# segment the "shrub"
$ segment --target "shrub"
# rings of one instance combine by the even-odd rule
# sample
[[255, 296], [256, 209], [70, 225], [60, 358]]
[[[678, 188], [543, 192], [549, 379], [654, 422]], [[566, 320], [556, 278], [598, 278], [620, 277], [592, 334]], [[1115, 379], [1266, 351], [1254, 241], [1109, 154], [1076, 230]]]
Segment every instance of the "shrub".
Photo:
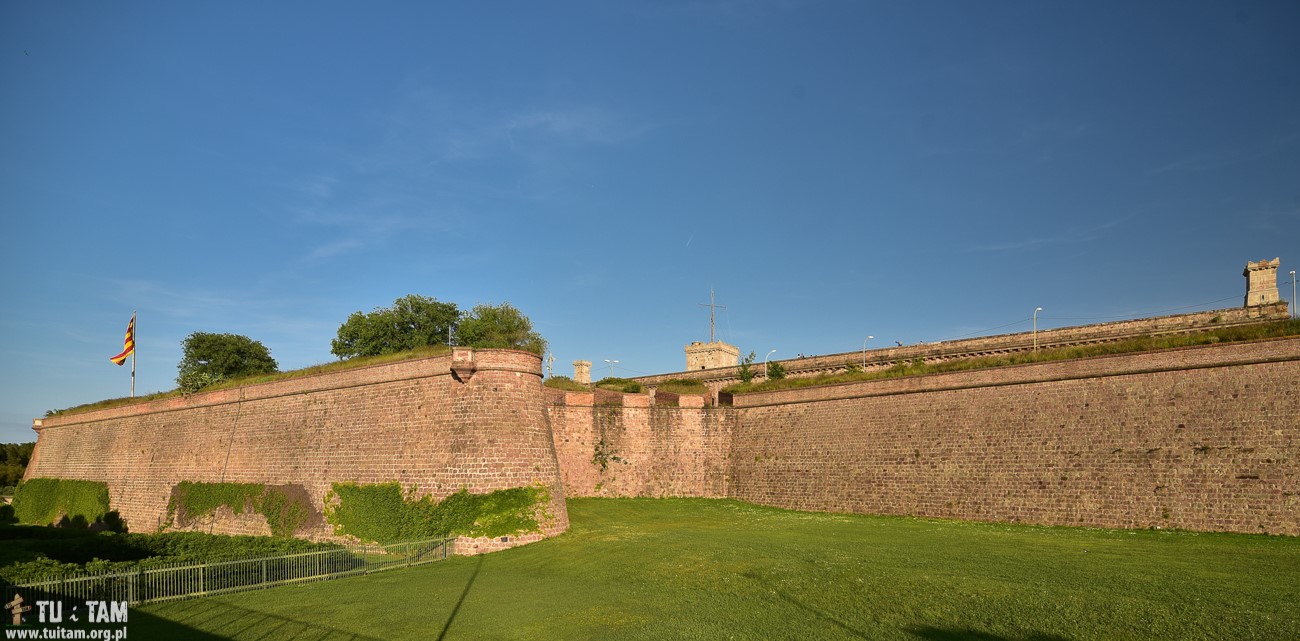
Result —
[[658, 385], [658, 390], [679, 394], [701, 394], [708, 393], [708, 388], [702, 381], [690, 379], [670, 379], [663, 382]]
[[641, 393], [644, 387], [638, 382], [623, 378], [613, 377], [607, 377], [597, 382], [594, 386], [604, 389], [626, 393]]
[[8, 504], [0, 504], [0, 526], [7, 526], [16, 524], [18, 521], [13, 506]]
[[589, 391], [589, 387], [574, 381], [570, 378], [566, 376], [553, 376], [546, 379], [543, 384], [547, 387], [569, 391]]
[[785, 378], [786, 372], [783, 366], [778, 362], [771, 362], [767, 364], [767, 378], [770, 380], [780, 380]]
[[110, 509], [107, 485], [102, 482], [79, 480], [44, 478], [35, 478], [22, 483], [15, 493], [13, 507], [20, 522], [41, 525], [54, 523], [64, 516], [69, 517], [69, 522], [78, 517], [87, 524], [103, 517]]

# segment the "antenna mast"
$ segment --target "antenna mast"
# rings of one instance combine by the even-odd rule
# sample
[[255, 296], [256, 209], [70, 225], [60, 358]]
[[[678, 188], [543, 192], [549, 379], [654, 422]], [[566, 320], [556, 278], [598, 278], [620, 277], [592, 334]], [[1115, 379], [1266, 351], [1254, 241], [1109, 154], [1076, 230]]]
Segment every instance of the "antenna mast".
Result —
[[715, 303], [715, 296], [714, 291], [711, 287], [710, 294], [710, 304], [705, 304], [701, 303], [700, 306], [706, 306], [710, 308], [710, 343], [716, 342], [715, 321], [715, 308], [721, 308], [725, 309], [726, 305], [720, 305]]

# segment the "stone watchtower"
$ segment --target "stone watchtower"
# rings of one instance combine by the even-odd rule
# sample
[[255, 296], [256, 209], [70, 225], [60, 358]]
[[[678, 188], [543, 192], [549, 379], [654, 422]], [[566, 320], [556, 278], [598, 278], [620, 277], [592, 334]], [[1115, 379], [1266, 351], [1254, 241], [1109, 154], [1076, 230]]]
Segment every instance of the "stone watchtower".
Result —
[[1248, 262], [1243, 274], [1247, 279], [1247, 290], [1245, 298], [1245, 306], [1249, 307], [1279, 302], [1280, 298], [1276, 281], [1277, 271], [1280, 266], [1280, 259], [1276, 258], [1271, 261], [1263, 260], [1256, 262]]
[[697, 341], [685, 346], [687, 370], [698, 370], [737, 366], [739, 362], [739, 348], [721, 341], [713, 341], [706, 343]]
[[574, 370], [574, 382], [581, 384], [588, 385], [592, 382], [590, 377], [592, 362], [584, 360], [576, 360], [573, 362]]

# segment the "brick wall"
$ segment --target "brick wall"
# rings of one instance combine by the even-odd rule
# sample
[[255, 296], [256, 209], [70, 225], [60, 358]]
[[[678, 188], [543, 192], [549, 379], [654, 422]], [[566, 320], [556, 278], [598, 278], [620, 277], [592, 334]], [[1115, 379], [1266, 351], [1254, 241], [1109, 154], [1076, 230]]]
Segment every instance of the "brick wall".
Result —
[[[729, 456], [735, 413], [728, 409], [704, 408], [703, 397], [683, 395], [673, 399], [678, 406], [652, 404], [650, 396], [639, 394], [625, 394], [618, 403], [590, 393], [569, 392], [557, 403], [547, 407], [566, 493], [570, 496], [675, 496], [728, 497]], [[597, 446], [603, 438], [605, 463], [603, 470], [596, 457]]]
[[[447, 496], [463, 487], [478, 493], [538, 483], [551, 487], [553, 521], [544, 529], [547, 536], [567, 530], [568, 520], [553, 442], [544, 416], [539, 357], [522, 351], [457, 349], [455, 355], [393, 363], [39, 420], [37, 450], [26, 475], [106, 481], [114, 508], [119, 509], [133, 531], [152, 531], [165, 521], [170, 490], [181, 480], [301, 485], [319, 511], [333, 481], [376, 483], [398, 480], [417, 495]], [[224, 533], [269, 534], [262, 516], [236, 517], [227, 513], [204, 529]], [[300, 535], [323, 539], [332, 533], [323, 523]], [[469, 540], [457, 547], [471, 550], [478, 542]]]
[[1134, 528], [1153, 527], [1300, 534], [1300, 338], [1205, 347], [737, 396], [739, 418], [731, 454], [731, 487], [734, 498], [795, 509], [917, 515], [976, 520]]
[[[684, 395], [671, 404], [656, 405], [650, 395], [564, 392], [541, 387], [538, 357], [515, 351], [458, 349], [454, 356], [409, 361], [45, 419], [28, 475], [107, 481], [112, 501], [135, 531], [151, 531], [165, 518], [169, 491], [180, 480], [246, 482], [302, 486], [318, 508], [332, 481], [399, 482], [440, 498], [464, 486], [477, 493], [540, 482], [552, 488], [554, 520], [544, 536], [567, 529], [564, 496], [684, 496], [729, 497], [788, 508], [1109, 527], [1168, 527], [1300, 535], [1300, 339], [1279, 339], [741, 395], [732, 407], [705, 407], [703, 397]], [[214, 532], [265, 533], [264, 519], [226, 514], [209, 525]], [[458, 541], [460, 552], [491, 551], [541, 537]], [[606, 468], [592, 460], [603, 437]], [[319, 538], [330, 534], [322, 523], [304, 534]]]

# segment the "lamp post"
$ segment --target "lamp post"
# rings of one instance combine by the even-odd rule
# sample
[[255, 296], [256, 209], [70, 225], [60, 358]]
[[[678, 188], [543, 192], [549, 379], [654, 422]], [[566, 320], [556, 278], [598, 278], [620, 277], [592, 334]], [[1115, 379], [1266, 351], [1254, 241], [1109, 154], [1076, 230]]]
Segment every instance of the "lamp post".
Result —
[[863, 357], [862, 366], [865, 371], [867, 363], [866, 353], [867, 345], [867, 341], [874, 339], [874, 336], [870, 335], [864, 339], [863, 350]]
[[768, 378], [768, 359], [771, 355], [773, 353], [778, 350], [772, 349], [766, 354], [764, 361], [764, 378]]
[[1292, 282], [1292, 297], [1291, 301], [1292, 311], [1292, 317], [1295, 318], [1300, 317], [1297, 313], [1296, 288], [1296, 270], [1292, 270], [1289, 272]]
[[1036, 332], [1036, 325], [1037, 313], [1043, 311], [1042, 307], [1038, 307], [1034, 310], [1033, 319], [1033, 351], [1037, 352], [1036, 351], [1037, 347]]
[[609, 366], [610, 377], [612, 378], [613, 376], [614, 365], [619, 363], [621, 361], [617, 360], [603, 359]]

